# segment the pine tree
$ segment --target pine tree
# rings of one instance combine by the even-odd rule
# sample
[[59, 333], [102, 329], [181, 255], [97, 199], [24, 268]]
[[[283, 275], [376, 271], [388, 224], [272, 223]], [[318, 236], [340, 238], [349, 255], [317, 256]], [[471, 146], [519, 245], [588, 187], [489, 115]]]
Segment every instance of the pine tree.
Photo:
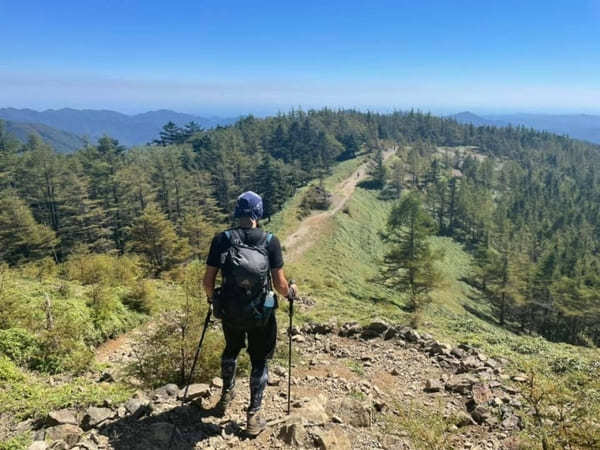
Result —
[[157, 275], [163, 271], [171, 269], [177, 264], [185, 260], [190, 255], [190, 249], [187, 240], [178, 238], [173, 225], [155, 204], [150, 204], [146, 208], [141, 216], [136, 219], [133, 224], [130, 231], [130, 241], [128, 245], [129, 250], [144, 255], [148, 265], [154, 275]]
[[387, 241], [392, 245], [391, 249], [385, 256], [382, 274], [385, 285], [408, 292], [410, 310], [418, 312], [430, 301], [430, 293], [439, 282], [440, 276], [434, 265], [435, 261], [441, 258], [440, 254], [432, 251], [428, 242], [433, 227], [433, 221], [424, 210], [419, 194], [412, 192], [407, 195], [393, 208], [388, 221], [388, 228]]
[[12, 264], [25, 260], [31, 260], [47, 256], [54, 256], [54, 248], [59, 244], [55, 233], [48, 227], [36, 222], [27, 204], [12, 191], [4, 191], [0, 197], [0, 256], [2, 260]]
[[371, 182], [374, 187], [378, 189], [383, 189], [385, 185], [387, 177], [387, 169], [384, 164], [383, 152], [381, 148], [380, 148], [375, 151], [374, 157], [370, 164], [369, 169], [369, 174], [371, 178]]

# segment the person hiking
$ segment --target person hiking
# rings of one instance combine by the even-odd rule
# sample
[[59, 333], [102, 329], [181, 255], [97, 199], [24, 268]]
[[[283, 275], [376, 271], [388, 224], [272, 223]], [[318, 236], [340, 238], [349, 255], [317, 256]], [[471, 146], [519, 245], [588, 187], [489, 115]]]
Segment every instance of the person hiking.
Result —
[[[284, 263], [280, 243], [276, 236], [261, 230], [258, 220], [263, 216], [263, 205], [261, 197], [249, 190], [238, 197], [233, 217], [239, 220], [237, 227], [218, 234], [213, 238], [206, 263], [206, 270], [203, 282], [208, 302], [212, 303], [215, 316], [221, 318], [225, 344], [221, 360], [221, 371], [223, 385], [221, 397], [214, 410], [217, 415], [223, 416], [234, 397], [235, 377], [238, 355], [247, 340], [247, 350], [251, 361], [250, 390], [250, 404], [247, 411], [247, 434], [255, 436], [265, 429], [266, 423], [260, 412], [263, 394], [268, 380], [268, 370], [267, 361], [272, 357], [276, 346], [277, 328], [274, 310], [277, 306], [271, 285], [284, 297], [296, 297], [297, 288], [292, 280], [288, 283], [283, 270]], [[222, 287], [214, 288], [219, 269], [223, 278]]]

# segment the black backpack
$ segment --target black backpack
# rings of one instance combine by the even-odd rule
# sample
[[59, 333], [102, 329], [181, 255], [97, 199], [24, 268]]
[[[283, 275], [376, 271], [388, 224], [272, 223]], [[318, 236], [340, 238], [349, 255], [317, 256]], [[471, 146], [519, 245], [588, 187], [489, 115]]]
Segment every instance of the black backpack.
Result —
[[269, 318], [273, 308], [265, 308], [265, 300], [271, 288], [270, 264], [267, 248], [272, 238], [273, 234], [264, 232], [260, 240], [254, 245], [250, 245], [244, 242], [242, 231], [233, 229], [224, 232], [231, 245], [227, 251], [221, 255], [221, 269], [223, 277], [223, 284], [213, 305], [216, 316], [233, 325], [244, 327], [261, 326], [265, 324]]

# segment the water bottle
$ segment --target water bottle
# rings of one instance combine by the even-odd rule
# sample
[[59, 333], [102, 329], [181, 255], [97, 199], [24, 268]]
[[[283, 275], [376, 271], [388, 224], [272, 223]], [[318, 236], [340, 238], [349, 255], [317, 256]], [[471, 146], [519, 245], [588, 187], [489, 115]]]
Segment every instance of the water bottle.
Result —
[[275, 298], [274, 293], [271, 289], [267, 294], [265, 299], [264, 306], [266, 308], [267, 308], [271, 309], [275, 307]]

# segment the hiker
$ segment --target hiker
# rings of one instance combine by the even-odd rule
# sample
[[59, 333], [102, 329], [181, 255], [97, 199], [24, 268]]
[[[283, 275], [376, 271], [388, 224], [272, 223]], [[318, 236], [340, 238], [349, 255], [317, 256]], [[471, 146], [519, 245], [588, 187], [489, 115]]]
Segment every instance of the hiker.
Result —
[[[262, 230], [258, 222], [263, 216], [263, 205], [261, 197], [254, 192], [248, 191], [238, 196], [234, 216], [239, 222], [237, 227], [218, 234], [213, 238], [207, 260], [204, 284], [208, 302], [212, 303], [215, 316], [221, 318], [225, 342], [221, 363], [223, 386], [221, 397], [215, 408], [215, 414], [222, 416], [234, 397], [235, 377], [238, 354], [248, 341], [247, 350], [251, 360], [250, 391], [250, 403], [247, 413], [247, 434], [255, 436], [265, 429], [266, 423], [260, 412], [263, 393], [268, 381], [267, 359], [271, 359], [276, 346], [277, 330], [274, 310], [277, 306], [276, 298], [273, 294], [271, 285], [284, 297], [296, 297], [297, 289], [293, 281], [288, 284], [283, 271], [283, 258], [279, 240], [273, 235]], [[215, 289], [215, 279], [220, 268], [223, 279], [222, 287]]]

